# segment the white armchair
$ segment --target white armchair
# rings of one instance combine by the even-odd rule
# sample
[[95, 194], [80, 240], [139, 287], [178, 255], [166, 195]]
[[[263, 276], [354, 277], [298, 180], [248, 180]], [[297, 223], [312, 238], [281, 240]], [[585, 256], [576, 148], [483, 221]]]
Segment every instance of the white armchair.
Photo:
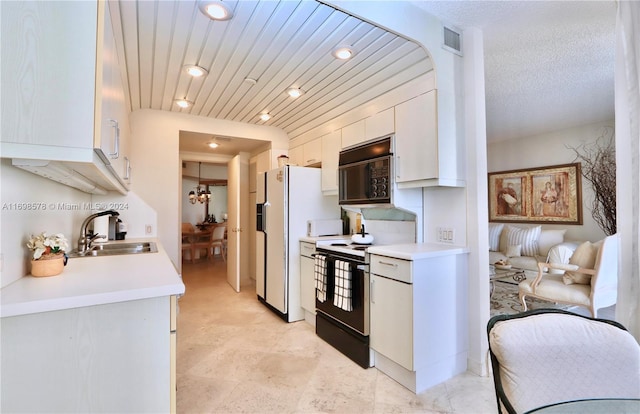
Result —
[[[489, 320], [487, 327], [490, 355], [498, 407], [498, 411], [513, 414], [527, 412], [535, 408], [567, 401], [587, 399], [612, 398], [640, 399], [640, 346], [633, 336], [621, 325], [614, 321], [591, 318], [556, 309], [539, 309], [512, 315], [496, 315]], [[580, 408], [574, 408], [575, 412], [580, 412]]]
[[[528, 279], [519, 283], [519, 297], [525, 311], [527, 310], [526, 297], [529, 296], [548, 301], [581, 306], [588, 308], [592, 316], [596, 318], [598, 309], [615, 304], [617, 299], [618, 255], [618, 238], [616, 234], [605, 238], [597, 251], [594, 268], [586, 268], [570, 262], [570, 264], [538, 263], [538, 275], [533, 279]], [[567, 272], [574, 272], [591, 276], [588, 284], [573, 283], [569, 285], [565, 283]], [[564, 273], [544, 273], [548, 269], [556, 269], [564, 271]]]

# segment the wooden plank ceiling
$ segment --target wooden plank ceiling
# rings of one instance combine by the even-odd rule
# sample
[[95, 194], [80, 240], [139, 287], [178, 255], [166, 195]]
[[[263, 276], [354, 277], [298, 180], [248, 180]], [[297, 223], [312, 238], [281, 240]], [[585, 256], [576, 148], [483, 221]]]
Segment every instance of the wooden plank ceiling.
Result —
[[[235, 14], [229, 21], [212, 21], [200, 12], [197, 1], [141, 1], [114, 1], [109, 3], [119, 57], [132, 111], [149, 108], [241, 122], [274, 126], [285, 130], [291, 138], [344, 113], [431, 70], [432, 65], [425, 50], [414, 43], [326, 5], [312, 0], [294, 1], [226, 1]], [[333, 58], [331, 51], [339, 45], [351, 45], [357, 53], [351, 60], [344, 62]], [[203, 78], [191, 78], [182, 68], [190, 63], [208, 69], [209, 75]], [[286, 92], [289, 87], [297, 87], [305, 92], [299, 99], [291, 99]], [[191, 108], [181, 109], [173, 101], [180, 97], [195, 102]], [[258, 115], [267, 111], [273, 118], [263, 122]], [[247, 78], [257, 80], [255, 85], [248, 82]]]

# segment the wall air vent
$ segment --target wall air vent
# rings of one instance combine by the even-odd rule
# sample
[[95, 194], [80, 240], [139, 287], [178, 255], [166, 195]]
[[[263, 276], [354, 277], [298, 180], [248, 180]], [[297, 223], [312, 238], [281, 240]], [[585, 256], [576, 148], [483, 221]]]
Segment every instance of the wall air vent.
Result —
[[461, 48], [461, 36], [457, 31], [452, 29], [448, 27], [443, 26], [443, 48], [459, 55], [462, 55]]

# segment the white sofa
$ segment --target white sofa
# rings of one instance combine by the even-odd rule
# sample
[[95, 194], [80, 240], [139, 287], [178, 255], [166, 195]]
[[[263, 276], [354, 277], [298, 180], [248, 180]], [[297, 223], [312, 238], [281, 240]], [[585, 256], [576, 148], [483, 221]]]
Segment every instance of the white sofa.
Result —
[[[489, 223], [489, 263], [493, 264], [500, 260], [508, 261], [513, 267], [534, 271], [538, 270], [537, 262], [556, 263], [568, 263], [571, 256], [580, 243], [571, 241], [564, 241], [565, 229], [544, 230], [539, 226], [524, 227], [501, 223]], [[561, 271], [549, 270], [553, 273], [561, 273]]]

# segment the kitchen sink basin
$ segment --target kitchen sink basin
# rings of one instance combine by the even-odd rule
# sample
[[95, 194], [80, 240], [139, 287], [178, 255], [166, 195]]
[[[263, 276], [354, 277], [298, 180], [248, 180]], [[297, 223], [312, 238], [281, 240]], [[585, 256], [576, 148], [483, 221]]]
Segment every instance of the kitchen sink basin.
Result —
[[155, 242], [141, 242], [119, 243], [114, 243], [96, 244], [83, 254], [80, 254], [76, 249], [68, 254], [69, 258], [84, 257], [96, 257], [118, 255], [138, 254], [147, 253], [153, 253], [158, 251]]

